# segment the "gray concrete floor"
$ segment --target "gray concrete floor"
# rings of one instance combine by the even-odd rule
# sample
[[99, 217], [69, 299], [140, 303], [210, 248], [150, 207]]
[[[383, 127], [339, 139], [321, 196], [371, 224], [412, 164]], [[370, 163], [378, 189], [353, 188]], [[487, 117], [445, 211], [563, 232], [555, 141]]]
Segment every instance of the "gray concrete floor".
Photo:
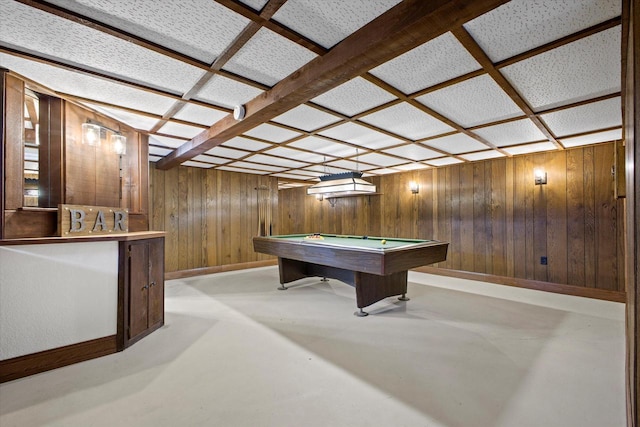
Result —
[[290, 290], [278, 292], [278, 268], [270, 267], [166, 282], [166, 326], [123, 352], [0, 385], [0, 427], [15, 426], [312, 426], [572, 427], [620, 427], [625, 426], [624, 352], [624, 305], [411, 272], [409, 278], [409, 303], [388, 298], [369, 307], [370, 317], [356, 318], [354, 289], [333, 279], [326, 284], [312, 277], [294, 283]]

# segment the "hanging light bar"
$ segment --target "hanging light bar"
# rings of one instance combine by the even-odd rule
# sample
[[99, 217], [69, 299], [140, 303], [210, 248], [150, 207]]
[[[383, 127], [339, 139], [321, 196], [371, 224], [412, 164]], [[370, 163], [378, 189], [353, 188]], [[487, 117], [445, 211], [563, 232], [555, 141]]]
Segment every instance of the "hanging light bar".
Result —
[[320, 177], [320, 182], [306, 189], [308, 195], [322, 195], [327, 198], [332, 197], [336, 197], [376, 193], [376, 186], [369, 182], [362, 179], [362, 172], [345, 172], [345, 173], [326, 175]]

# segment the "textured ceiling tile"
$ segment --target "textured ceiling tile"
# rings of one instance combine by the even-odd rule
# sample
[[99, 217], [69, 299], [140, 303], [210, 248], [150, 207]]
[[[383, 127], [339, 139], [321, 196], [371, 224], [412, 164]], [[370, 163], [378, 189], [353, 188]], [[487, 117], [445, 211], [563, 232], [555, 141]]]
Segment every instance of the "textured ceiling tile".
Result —
[[618, 26], [546, 52], [503, 68], [501, 71], [535, 111], [539, 111], [620, 91], [621, 61], [620, 48], [621, 38], [621, 28]]
[[483, 160], [502, 157], [506, 155], [496, 150], [488, 150], [490, 151], [485, 151], [466, 154], [460, 155], [467, 160], [474, 161]]
[[410, 144], [402, 146], [383, 150], [386, 154], [387, 153], [407, 158], [413, 160], [418, 161], [442, 156], [442, 154], [436, 151], [427, 148], [421, 145], [415, 144]]
[[272, 176], [284, 178], [294, 179], [307, 180], [311, 178], [308, 176], [302, 176], [297, 174], [291, 173], [277, 173], [272, 175]]
[[172, 152], [174, 150], [167, 148], [153, 146], [149, 146], [149, 154], [151, 155], [164, 156]]
[[272, 86], [316, 57], [317, 55], [305, 48], [265, 28], [261, 28], [222, 68], [266, 85]]
[[305, 169], [305, 170], [314, 171], [320, 173], [319, 177], [320, 176], [329, 174], [333, 174], [346, 172], [349, 170], [334, 167], [330, 167], [323, 165], [314, 165], [306, 168]]
[[268, 3], [268, 0], [240, 0], [241, 3], [243, 3], [251, 8], [256, 12], [260, 12], [264, 6]]
[[218, 75], [216, 75], [199, 91], [195, 98], [212, 103], [219, 106], [232, 109], [238, 105], [242, 105], [264, 92], [262, 90]]
[[621, 11], [621, 0], [514, 0], [463, 25], [494, 62], [508, 58], [597, 24], [620, 15]]
[[[417, 98], [419, 102], [466, 128], [490, 122], [497, 121], [525, 114], [490, 76], [485, 74], [427, 94]], [[487, 108], [488, 104], [492, 108]]]
[[145, 91], [131, 88], [104, 80], [40, 63], [0, 53], [0, 66], [16, 72], [53, 90], [63, 93], [104, 102], [151, 113], [162, 115], [176, 102], [170, 98], [153, 94]]
[[289, 171], [294, 174], [301, 175], [305, 177], [306, 180], [310, 177], [319, 177], [324, 175], [324, 173], [319, 172], [315, 172], [308, 170], [301, 169], [298, 169], [294, 170]]
[[173, 138], [157, 135], [150, 135], [149, 140], [149, 144], [152, 144], [164, 146], [172, 148], [176, 148], [182, 145], [186, 142], [185, 140]]
[[262, 154], [256, 154], [246, 158], [245, 160], [248, 161], [270, 165], [279, 166], [289, 168], [300, 168], [308, 166], [308, 163], [270, 156]]
[[369, 173], [377, 175], [383, 175], [395, 173], [399, 173], [397, 169], [384, 168], [382, 169], [369, 170], [368, 173]]
[[448, 153], [455, 154], [466, 152], [485, 150], [488, 146], [462, 133], [461, 133], [451, 135], [422, 142], [423, 144], [443, 151]]
[[360, 120], [409, 139], [416, 140], [453, 131], [453, 128], [437, 119], [425, 113], [419, 109], [407, 103], [403, 102], [365, 116], [359, 119]]
[[414, 162], [412, 163], [394, 166], [394, 168], [399, 170], [406, 171], [425, 169], [430, 167], [430, 166], [423, 163]]
[[480, 65], [451, 33], [446, 33], [414, 49], [371, 70], [371, 74], [375, 75], [404, 93], [409, 94], [479, 69]]
[[270, 173], [271, 172], [265, 171], [261, 171], [250, 169], [245, 169], [227, 166], [221, 166], [216, 168], [216, 169], [225, 171], [241, 173], [260, 175], [266, 175]]
[[177, 119], [210, 126], [229, 114], [227, 112], [201, 106], [194, 104], [187, 104], [173, 116]]
[[300, 133], [292, 131], [291, 130], [265, 123], [258, 126], [245, 133], [245, 135], [269, 141], [279, 143], [296, 137], [301, 135]]
[[275, 122], [297, 128], [309, 132], [336, 122], [341, 118], [317, 109], [303, 104], [291, 110], [272, 119]]
[[364, 165], [358, 162], [349, 160], [338, 160], [326, 164], [330, 167], [335, 167], [345, 169], [348, 171], [365, 171], [378, 168], [376, 166], [368, 165]]
[[192, 167], [204, 168], [206, 169], [211, 168], [215, 166], [214, 164], [209, 164], [196, 161], [186, 161], [180, 164], [183, 166]]
[[524, 145], [512, 146], [504, 148], [504, 152], [505, 151], [512, 155], [526, 154], [529, 153], [547, 151], [556, 150], [557, 148], [553, 143], [549, 142], [539, 142], [541, 143], [528, 144]]
[[441, 158], [429, 160], [425, 162], [433, 166], [437, 167], [455, 164], [462, 163], [463, 161], [454, 157], [443, 157]]
[[622, 128], [613, 130], [595, 133], [588, 135], [579, 136], [575, 137], [560, 139], [560, 142], [566, 147], [572, 147], [612, 141], [621, 140], [622, 138]]
[[559, 137], [622, 125], [621, 106], [621, 98], [618, 97], [584, 105], [547, 114], [540, 115], [541, 117], [555, 135]]
[[168, 122], [161, 127], [157, 132], [168, 135], [177, 136], [188, 138], [192, 138], [204, 131], [204, 129], [192, 126], [185, 125], [173, 122]]
[[[404, 141], [373, 130], [363, 126], [350, 122], [320, 132], [319, 134], [341, 140], [370, 149], [378, 149], [400, 144], [404, 143]], [[352, 148], [354, 155], [356, 150]]]
[[126, 1], [100, 0], [50, 0], [50, 2], [155, 43], [181, 53], [211, 64], [245, 27], [249, 23], [248, 19], [211, 0], [169, 1], [146, 0]]
[[[292, 148], [282, 147], [276, 147], [266, 151], [263, 153], [266, 154], [298, 160], [306, 162], [320, 163], [325, 162], [326, 156], [319, 154], [298, 150]], [[328, 159], [333, 160], [330, 156]]]
[[477, 129], [472, 132], [499, 147], [547, 139], [545, 136], [529, 119], [525, 119]]
[[235, 137], [223, 143], [222, 146], [233, 147], [253, 151], [257, 151], [268, 148], [271, 144], [266, 143], [247, 138], [241, 137]]
[[87, 106], [135, 129], [147, 131], [153, 128], [158, 123], [158, 119], [128, 112], [128, 111], [103, 106], [89, 103], [83, 103]]
[[400, 2], [400, 0], [324, 0], [320, 1], [314, 0], [296, 0], [287, 2], [274, 14], [273, 19], [321, 45], [326, 48], [331, 47], [372, 20]]
[[404, 163], [407, 161], [396, 157], [393, 157], [378, 153], [369, 153], [364, 155], [359, 156], [359, 160], [363, 162], [375, 165], [382, 166], [392, 166]]
[[205, 152], [210, 155], [236, 159], [243, 157], [250, 154], [250, 152], [233, 149], [220, 146], [217, 146]]
[[280, 172], [286, 170], [286, 168], [262, 164], [253, 163], [241, 161], [239, 162], [234, 162], [229, 164], [229, 166], [241, 168], [258, 169], [273, 172]]
[[396, 99], [393, 95], [377, 86], [360, 77], [357, 77], [311, 100], [313, 102], [348, 116], [352, 116], [375, 107]]
[[306, 137], [288, 144], [288, 146], [300, 148], [325, 154], [330, 156], [343, 157], [350, 156], [355, 154], [355, 148], [348, 145], [335, 142], [319, 137], [312, 136], [310, 137]]
[[142, 82], [148, 85], [181, 94], [189, 90], [205, 72], [200, 69], [88, 27], [15, 2], [10, 2], [2, 5], [3, 12], [11, 15], [11, 19], [4, 19], [0, 28], [0, 42], [5, 45], [17, 47], [22, 50], [34, 51], [44, 56], [56, 59], [69, 64], [82, 64], [86, 67], [135, 82]]
[[229, 162], [230, 160], [217, 157], [208, 155], [198, 155], [193, 158], [193, 160], [217, 164], [224, 164]]

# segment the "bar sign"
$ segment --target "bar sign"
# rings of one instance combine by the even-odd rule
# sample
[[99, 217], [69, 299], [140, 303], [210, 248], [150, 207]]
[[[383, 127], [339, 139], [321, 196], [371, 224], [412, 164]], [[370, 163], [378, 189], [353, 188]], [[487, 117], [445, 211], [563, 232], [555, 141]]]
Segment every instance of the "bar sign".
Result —
[[124, 208], [60, 204], [58, 207], [58, 235], [62, 237], [112, 234], [128, 232], [128, 210]]

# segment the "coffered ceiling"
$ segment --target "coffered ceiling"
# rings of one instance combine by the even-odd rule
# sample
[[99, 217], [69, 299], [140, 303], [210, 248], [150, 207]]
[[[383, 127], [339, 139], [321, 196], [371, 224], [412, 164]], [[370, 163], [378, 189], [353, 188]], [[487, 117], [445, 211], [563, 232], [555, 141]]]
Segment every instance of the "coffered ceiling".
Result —
[[[181, 165], [277, 176], [283, 187], [315, 182], [320, 175], [358, 169], [369, 176], [542, 151], [557, 150], [621, 139], [621, 5], [619, 0], [463, 0], [427, 2], [415, 0], [135, 0], [0, 0], [3, 17], [0, 27], [0, 66], [30, 81], [35, 86], [109, 116], [148, 135], [150, 160], [164, 169]], [[232, 109], [244, 104], [247, 113], [244, 120], [234, 120]]]

